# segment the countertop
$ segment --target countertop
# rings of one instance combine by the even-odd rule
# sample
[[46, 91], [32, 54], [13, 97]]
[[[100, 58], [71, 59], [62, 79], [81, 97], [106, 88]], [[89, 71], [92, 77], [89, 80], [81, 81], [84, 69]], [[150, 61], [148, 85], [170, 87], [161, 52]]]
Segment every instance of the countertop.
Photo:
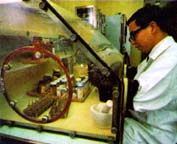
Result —
[[[39, 125], [44, 127], [44, 128], [61, 132], [75, 133], [84, 136], [86, 136], [94, 138], [106, 139], [111, 137], [113, 138], [116, 136], [115, 135], [111, 133], [111, 129], [110, 128], [106, 129], [102, 129], [98, 128], [97, 127], [93, 121], [90, 111], [90, 107], [92, 104], [99, 103], [98, 91], [97, 88], [94, 87], [92, 91], [85, 101], [83, 102], [72, 102], [70, 106], [67, 118], [62, 118], [54, 122], [45, 124], [41, 124]], [[31, 126], [37, 126], [40, 124], [33, 123], [28, 121], [24, 119], [12, 110], [8, 105], [3, 95], [1, 95], [0, 98], [0, 118], [1, 120], [14, 121], [30, 127]]]

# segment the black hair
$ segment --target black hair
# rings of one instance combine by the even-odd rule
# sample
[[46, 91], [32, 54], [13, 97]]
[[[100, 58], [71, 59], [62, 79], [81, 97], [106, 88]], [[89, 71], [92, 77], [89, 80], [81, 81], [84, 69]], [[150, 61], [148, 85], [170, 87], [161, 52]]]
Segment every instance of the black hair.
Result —
[[174, 41], [177, 41], [177, 0], [173, 0], [173, 1], [167, 3], [167, 4], [164, 8], [164, 12], [166, 16], [166, 25], [165, 23], [166, 30], [169, 35], [174, 36], [172, 37], [176, 40]]
[[176, 41], [177, 41], [177, 7], [175, 6], [173, 6], [173, 9], [171, 4], [169, 7], [168, 3], [166, 7], [160, 7], [156, 5], [152, 5], [148, 4], [150, 5], [146, 5], [138, 10], [128, 19], [127, 24], [128, 25], [133, 21], [135, 20], [135, 24], [136, 22], [137, 26], [144, 28], [148, 26], [150, 22], [155, 21], [162, 31], [163, 31], [173, 36]]
[[154, 21], [158, 24], [160, 28], [164, 26], [162, 26], [163, 19], [164, 21], [163, 15], [164, 17], [163, 13], [162, 8], [158, 7], [160, 6], [152, 5], [146, 5], [142, 8], [141, 8], [133, 14], [127, 22], [128, 26], [131, 21], [135, 20], [136, 24], [139, 26], [144, 28], [148, 26], [150, 22]]

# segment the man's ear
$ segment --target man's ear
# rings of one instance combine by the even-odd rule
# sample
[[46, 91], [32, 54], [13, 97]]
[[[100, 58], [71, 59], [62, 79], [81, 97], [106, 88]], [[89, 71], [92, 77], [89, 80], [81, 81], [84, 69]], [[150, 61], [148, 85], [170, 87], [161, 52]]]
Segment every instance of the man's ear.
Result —
[[149, 24], [151, 28], [151, 33], [153, 33], [153, 34], [158, 32], [160, 28], [159, 27], [155, 21], [151, 21], [153, 22], [149, 22], [151, 23]]

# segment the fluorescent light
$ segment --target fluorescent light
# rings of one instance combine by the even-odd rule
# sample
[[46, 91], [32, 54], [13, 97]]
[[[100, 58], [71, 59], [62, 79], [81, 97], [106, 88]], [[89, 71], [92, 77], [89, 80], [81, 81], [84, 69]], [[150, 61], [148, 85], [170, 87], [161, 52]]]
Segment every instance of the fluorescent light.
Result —
[[21, 2], [23, 0], [0, 0], [0, 4], [11, 3], [17, 2]]

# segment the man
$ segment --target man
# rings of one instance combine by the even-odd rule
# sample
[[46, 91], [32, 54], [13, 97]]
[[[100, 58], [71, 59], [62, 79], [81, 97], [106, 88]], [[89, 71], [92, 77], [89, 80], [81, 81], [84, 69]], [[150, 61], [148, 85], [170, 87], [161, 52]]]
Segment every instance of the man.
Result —
[[138, 67], [136, 75], [134, 77], [134, 81], [138, 81], [138, 87], [132, 99], [133, 101], [133, 108], [129, 110], [131, 117], [125, 118], [124, 129], [124, 134], [123, 143], [126, 144], [176, 144], [177, 140], [176, 135], [177, 137], [177, 44], [174, 40], [173, 37], [168, 34], [167, 22], [164, 14], [162, 9], [157, 6], [145, 6], [133, 14], [130, 18], [127, 23], [129, 27], [130, 33], [130, 41], [132, 45], [139, 49], [142, 53], [147, 55], [147, 58], [142, 61]]

